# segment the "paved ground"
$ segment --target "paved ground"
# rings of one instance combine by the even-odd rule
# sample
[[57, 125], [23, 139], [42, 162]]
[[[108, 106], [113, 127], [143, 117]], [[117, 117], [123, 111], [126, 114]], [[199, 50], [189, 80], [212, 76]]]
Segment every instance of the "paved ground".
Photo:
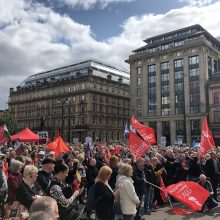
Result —
[[[220, 204], [219, 202], [219, 206], [215, 208], [209, 212], [203, 213], [193, 213], [186, 216], [182, 216], [174, 214], [168, 210], [170, 210], [170, 207], [168, 206], [161, 208], [158, 209], [150, 215], [144, 216], [145, 220], [196, 220], [194, 219], [203, 220], [220, 220]], [[176, 203], [178, 204], [172, 205], [175, 207], [183, 207], [180, 203]]]

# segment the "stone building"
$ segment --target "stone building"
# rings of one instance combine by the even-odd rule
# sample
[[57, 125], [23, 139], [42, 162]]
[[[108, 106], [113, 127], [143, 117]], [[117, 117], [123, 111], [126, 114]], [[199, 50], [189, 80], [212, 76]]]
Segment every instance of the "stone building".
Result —
[[191, 146], [192, 141], [200, 139], [200, 130], [203, 117], [208, 114], [208, 102], [207, 81], [219, 69], [220, 47], [220, 42], [202, 27], [199, 24], [149, 38], [144, 41], [146, 45], [133, 51], [133, 53], [127, 61], [130, 65], [130, 82], [131, 114], [135, 114], [138, 119], [145, 124], [148, 124], [156, 130], [158, 144], [162, 136], [166, 137], [167, 144], [174, 144], [177, 139], [181, 140]]
[[220, 72], [216, 72], [218, 73], [211, 75], [213, 76], [209, 78], [208, 83], [208, 91], [209, 113], [209, 119], [208, 117], [209, 122], [209, 126], [214, 138], [215, 142], [216, 145], [220, 146]]
[[108, 142], [122, 140], [125, 124], [129, 122], [130, 90], [129, 85], [130, 81], [128, 73], [106, 64], [93, 60], [89, 60], [82, 62], [33, 75], [29, 77], [19, 86], [15, 90], [11, 87], [9, 98], [9, 112], [14, 115], [17, 122], [17, 126], [19, 130], [28, 127], [34, 131], [44, 130], [49, 132], [49, 136], [52, 140], [58, 127], [65, 139], [72, 142], [73, 140], [84, 142], [86, 136], [90, 136], [94, 140], [97, 136], [104, 142]]

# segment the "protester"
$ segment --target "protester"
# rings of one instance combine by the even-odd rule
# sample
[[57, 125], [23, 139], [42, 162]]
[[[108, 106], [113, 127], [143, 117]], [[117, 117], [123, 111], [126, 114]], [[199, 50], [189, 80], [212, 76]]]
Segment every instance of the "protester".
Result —
[[136, 193], [135, 190], [133, 183], [132, 177], [133, 171], [132, 166], [128, 164], [124, 164], [121, 169], [121, 172], [124, 176], [120, 178], [121, 185], [119, 189], [120, 195], [120, 203], [121, 209], [123, 216], [123, 220], [132, 220], [137, 211], [135, 207], [139, 206], [140, 202], [139, 198]]
[[106, 166], [102, 166], [99, 171], [98, 175], [96, 179], [95, 190], [94, 188], [95, 194], [95, 199], [96, 203], [95, 205], [96, 219], [101, 220], [113, 220], [114, 218], [114, 194], [110, 186], [109, 187], [108, 180], [110, 179], [112, 172], [111, 168], [110, 168]]
[[49, 186], [51, 182], [52, 174], [53, 170], [54, 171], [55, 162], [56, 161], [50, 158], [45, 158], [42, 162], [42, 167], [38, 174], [37, 181], [38, 183], [41, 187], [44, 192], [45, 193], [46, 193]]
[[205, 188], [205, 189], [209, 191], [209, 193], [210, 193], [208, 198], [206, 202], [203, 207], [202, 211], [206, 210], [205, 209], [205, 206], [207, 206], [208, 210], [210, 210], [217, 206], [218, 206], [218, 204], [214, 198], [213, 197], [214, 194], [211, 182], [207, 180], [206, 176], [203, 174], [201, 174], [199, 178], [199, 184]]
[[17, 191], [22, 182], [23, 178], [23, 177], [21, 173], [22, 167], [23, 167], [23, 163], [17, 160], [12, 160], [11, 163], [10, 169], [10, 173], [8, 179], [8, 198], [7, 202], [11, 204], [16, 200]]
[[112, 155], [109, 161], [109, 166], [112, 170], [112, 172], [111, 176], [109, 180], [109, 184], [113, 190], [114, 188], [115, 190], [116, 178], [118, 174], [118, 161], [119, 163], [118, 157], [113, 155], [113, 157]]
[[139, 220], [141, 219], [141, 215], [140, 211], [141, 205], [145, 190], [146, 182], [144, 171], [144, 159], [142, 158], [138, 158], [140, 159], [137, 159], [135, 166], [134, 164], [133, 173], [133, 178], [132, 176], [134, 183], [135, 191], [136, 191], [138, 198], [139, 196], [140, 203], [137, 208], [137, 211], [135, 216], [135, 220]]
[[36, 166], [32, 165], [27, 165], [26, 167], [25, 165], [23, 176], [24, 177], [17, 191], [17, 194], [16, 199], [22, 204], [29, 210], [30, 207], [33, 201], [40, 196], [43, 195], [43, 192], [39, 184], [36, 182], [38, 174], [38, 169]]
[[58, 207], [56, 200], [51, 197], [47, 196], [43, 196], [34, 200], [32, 204], [31, 203], [30, 212], [29, 210], [30, 216], [33, 213], [38, 212], [40, 211], [49, 213], [53, 215], [57, 219], [59, 218], [59, 214]]
[[[153, 167], [151, 163], [149, 158], [147, 157], [146, 156], [145, 161], [144, 169], [145, 177], [147, 182], [145, 187], [145, 191], [144, 196], [145, 194], [144, 205], [144, 213], [150, 215], [153, 208], [154, 190], [154, 186], [156, 183], [156, 178]], [[153, 185], [151, 185], [152, 183]]]
[[70, 220], [75, 217], [76, 219], [77, 215], [77, 214], [75, 210], [76, 204], [76, 198], [79, 196], [80, 192], [79, 190], [75, 190], [73, 193], [71, 187], [66, 186], [64, 182], [67, 176], [69, 171], [68, 166], [62, 163], [57, 163], [54, 168], [54, 177], [48, 189], [48, 195], [55, 199], [57, 201], [59, 210], [59, 215], [61, 220]]

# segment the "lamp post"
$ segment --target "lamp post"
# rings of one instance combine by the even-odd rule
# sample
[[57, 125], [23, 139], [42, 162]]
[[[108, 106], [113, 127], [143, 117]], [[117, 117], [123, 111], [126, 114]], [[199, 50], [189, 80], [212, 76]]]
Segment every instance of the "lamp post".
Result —
[[[61, 121], [62, 119], [61, 126], [61, 134], [65, 135], [64, 134], [64, 120], [65, 122], [64, 117], [64, 106], [65, 104], [69, 104], [69, 117], [68, 121], [70, 122], [70, 101], [72, 99], [68, 98], [64, 98], [66, 99], [60, 98], [62, 99], [58, 99], [57, 102], [57, 103], [61, 104]], [[69, 140], [70, 138], [70, 123], [69, 124]]]

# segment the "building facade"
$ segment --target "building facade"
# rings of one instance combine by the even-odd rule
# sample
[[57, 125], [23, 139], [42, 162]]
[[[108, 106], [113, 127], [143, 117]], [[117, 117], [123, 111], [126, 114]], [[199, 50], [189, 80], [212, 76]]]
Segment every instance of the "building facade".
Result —
[[129, 120], [130, 93], [130, 84], [129, 74], [126, 72], [94, 60], [88, 60], [79, 63], [53, 70], [33, 75], [28, 78], [19, 86], [15, 90], [11, 87], [9, 98], [9, 112], [14, 115], [17, 122], [17, 126], [18, 130], [28, 127], [34, 131], [39, 131], [43, 130], [48, 131], [49, 136], [52, 140], [58, 127], [66, 141], [77, 141], [84, 142], [86, 136], [90, 136], [95, 140], [98, 136], [104, 142], [121, 141], [123, 137], [124, 127]]
[[217, 74], [211, 75], [213, 76], [209, 78], [208, 83], [208, 90], [209, 108], [209, 123], [210, 129], [213, 135], [215, 141], [215, 145], [220, 146], [220, 72], [215, 73]]
[[217, 72], [219, 68], [220, 48], [220, 42], [202, 27], [199, 24], [149, 38], [145, 40], [146, 45], [133, 51], [133, 53], [127, 61], [130, 65], [130, 77], [131, 82], [130, 86], [131, 96], [131, 114], [135, 114], [139, 120], [155, 129], [159, 144], [162, 136], [166, 137], [167, 144], [174, 144], [177, 139], [181, 140], [191, 146], [193, 140], [198, 140], [200, 137], [200, 130], [203, 117], [208, 114], [208, 101], [207, 82], [210, 77]]

